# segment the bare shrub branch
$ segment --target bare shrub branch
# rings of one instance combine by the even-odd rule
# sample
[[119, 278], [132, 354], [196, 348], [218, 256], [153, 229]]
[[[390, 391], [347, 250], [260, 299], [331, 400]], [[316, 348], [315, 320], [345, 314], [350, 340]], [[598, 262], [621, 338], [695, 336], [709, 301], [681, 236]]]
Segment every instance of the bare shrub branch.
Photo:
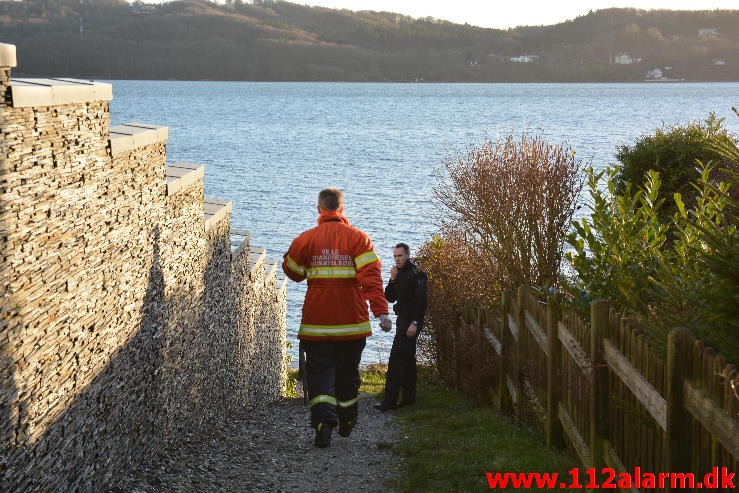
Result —
[[[531, 138], [524, 136], [517, 140], [510, 136], [502, 140], [485, 142], [481, 147], [451, 158], [445, 164], [448, 174], [433, 192], [443, 207], [444, 225], [441, 231], [419, 251], [419, 257], [429, 275], [429, 334], [424, 349], [430, 352], [438, 370], [451, 382], [460, 371], [467, 375], [479, 373], [479, 363], [484, 355], [470, 341], [480, 337], [480, 328], [473, 324], [466, 326], [476, 334], [458, 333], [460, 315], [471, 308], [489, 307], [493, 318], [500, 315], [500, 298], [504, 288], [514, 288], [521, 284], [555, 287], [562, 258], [563, 241], [583, 185], [578, 164], [571, 149], [546, 143], [541, 137]], [[475, 394], [482, 395], [485, 389], [479, 388]]]
[[513, 287], [523, 284], [555, 286], [562, 257], [563, 240], [583, 184], [573, 150], [563, 146], [547, 144], [540, 136], [532, 138], [525, 136], [516, 141], [510, 134], [506, 139], [485, 142], [479, 149], [472, 149], [467, 154], [450, 159], [445, 164], [450, 177], [435, 188], [435, 196], [449, 212], [449, 223], [464, 231], [466, 239], [477, 250], [486, 254], [499, 273], [497, 283], [503, 287]]

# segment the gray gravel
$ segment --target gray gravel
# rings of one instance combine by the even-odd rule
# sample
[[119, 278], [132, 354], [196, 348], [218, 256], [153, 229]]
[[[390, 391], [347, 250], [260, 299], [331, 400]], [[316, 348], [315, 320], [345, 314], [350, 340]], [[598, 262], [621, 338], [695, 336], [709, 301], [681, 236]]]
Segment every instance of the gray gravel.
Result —
[[187, 436], [182, 444], [173, 449], [160, 451], [137, 471], [131, 471], [119, 486], [119, 491], [140, 492], [310, 492], [343, 491], [377, 492], [393, 491], [384, 483], [396, 474], [398, 459], [388, 448], [398, 437], [392, 413], [381, 413], [372, 408], [373, 397], [362, 394], [359, 399], [359, 422], [348, 439], [339, 437], [335, 430], [330, 448], [320, 449], [313, 445], [314, 431], [309, 425], [309, 412], [300, 399], [288, 399], [257, 409], [250, 410], [246, 415], [229, 419], [209, 430], [207, 434]]

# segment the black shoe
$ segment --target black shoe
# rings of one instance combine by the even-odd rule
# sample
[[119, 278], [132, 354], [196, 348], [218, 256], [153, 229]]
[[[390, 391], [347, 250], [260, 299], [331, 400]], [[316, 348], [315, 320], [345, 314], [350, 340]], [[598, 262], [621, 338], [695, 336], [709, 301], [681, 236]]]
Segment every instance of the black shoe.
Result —
[[398, 407], [410, 406], [415, 404], [415, 401], [403, 402], [402, 400], [398, 405]]
[[331, 437], [334, 425], [327, 423], [319, 423], [316, 429], [316, 433], [314, 443], [315, 447], [324, 448], [329, 446], [331, 442]]
[[388, 410], [392, 410], [397, 409], [397, 406], [387, 406], [383, 403], [375, 403], [373, 407], [377, 410], [383, 412], [387, 411]]
[[339, 421], [338, 432], [339, 436], [344, 437], [349, 437], [356, 423], [353, 419], [348, 421]]

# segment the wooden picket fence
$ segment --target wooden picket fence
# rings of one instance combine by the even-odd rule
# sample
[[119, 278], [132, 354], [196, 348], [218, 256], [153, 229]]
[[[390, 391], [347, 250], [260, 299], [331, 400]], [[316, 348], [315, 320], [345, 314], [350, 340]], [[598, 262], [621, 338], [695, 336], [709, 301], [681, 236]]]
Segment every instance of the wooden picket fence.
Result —
[[570, 306], [540, 300], [532, 289], [522, 286], [515, 295], [511, 292], [503, 293], [501, 317], [493, 317], [489, 311], [482, 310], [462, 321], [458, 332], [477, 329], [480, 343], [490, 348], [497, 375], [493, 386], [499, 407], [520, 422], [540, 429], [548, 445], [570, 447], [585, 467], [611, 468], [618, 472], [633, 472], [635, 467], [651, 472], [693, 472], [699, 480], [716, 465], [736, 472], [739, 455], [739, 403], [730, 384], [737, 374], [735, 368], [684, 329], [674, 329], [669, 335], [666, 361], [647, 346], [644, 334], [614, 312], [604, 300], [591, 303], [591, 323], [584, 322]]

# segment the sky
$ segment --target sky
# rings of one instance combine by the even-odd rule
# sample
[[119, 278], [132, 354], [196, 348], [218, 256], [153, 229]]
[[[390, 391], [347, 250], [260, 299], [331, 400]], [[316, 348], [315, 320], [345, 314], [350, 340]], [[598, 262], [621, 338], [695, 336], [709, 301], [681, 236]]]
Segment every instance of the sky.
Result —
[[419, 0], [289, 0], [295, 3], [353, 10], [368, 10], [398, 12], [415, 18], [428, 16], [458, 23], [467, 23], [478, 26], [504, 29], [521, 25], [550, 25], [587, 14], [591, 9], [596, 10], [614, 7], [630, 7], [644, 9], [697, 10], [730, 9], [739, 9], [739, 0], [563, 0], [449, 0], [441, 1]]

